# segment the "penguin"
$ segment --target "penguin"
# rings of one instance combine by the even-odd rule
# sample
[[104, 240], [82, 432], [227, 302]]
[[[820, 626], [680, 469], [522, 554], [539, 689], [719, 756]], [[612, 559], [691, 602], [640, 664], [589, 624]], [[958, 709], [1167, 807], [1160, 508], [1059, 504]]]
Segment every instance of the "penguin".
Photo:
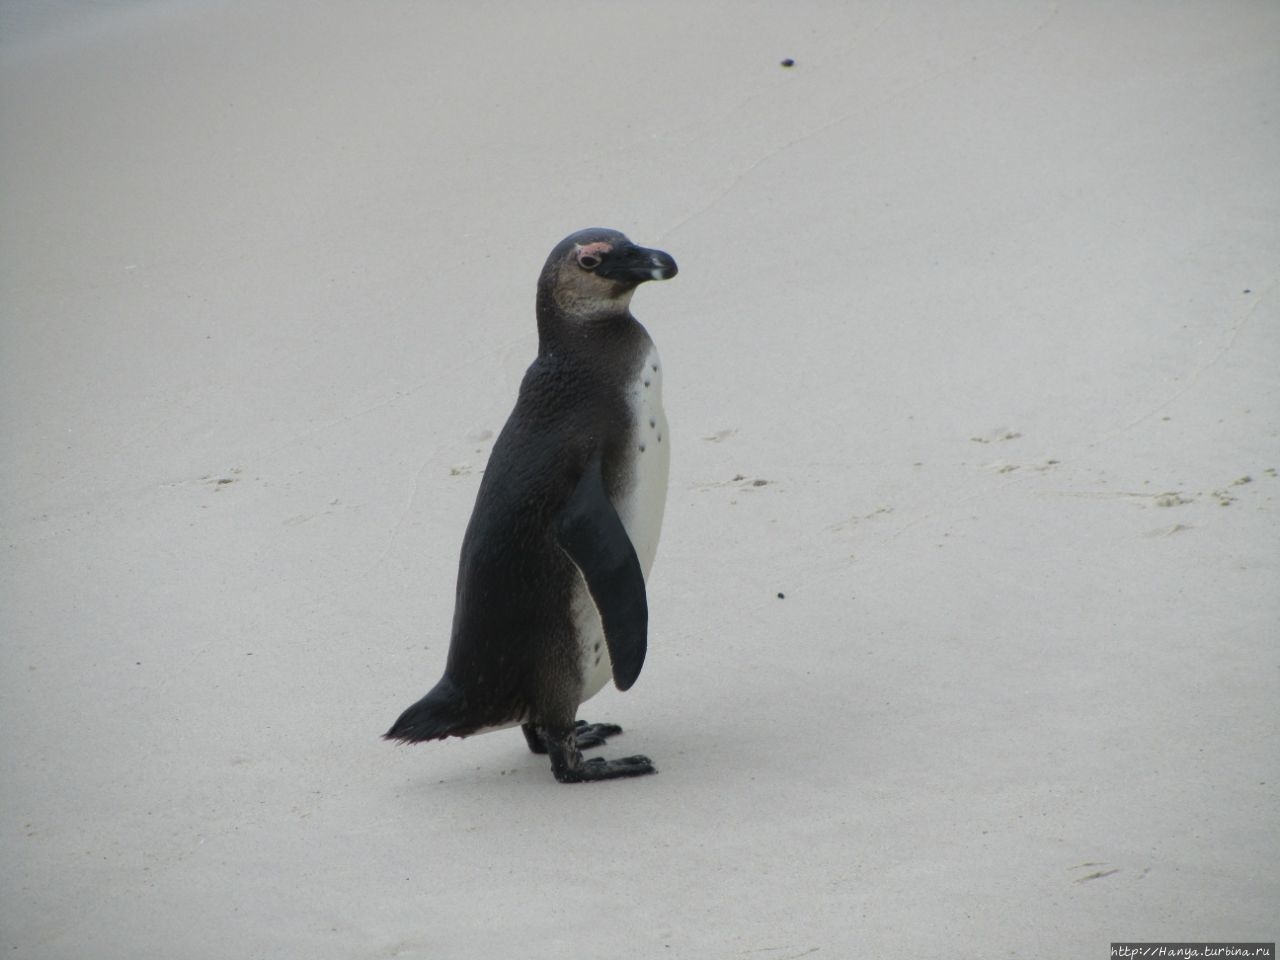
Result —
[[553, 248], [539, 276], [536, 298], [538, 352], [521, 383], [515, 405], [490, 454], [461, 546], [450, 645], [442, 679], [399, 717], [383, 738], [406, 743], [461, 737], [519, 725], [532, 752], [548, 755], [555, 780], [565, 784], [656, 773], [647, 756], [583, 760], [582, 750], [603, 745], [621, 727], [577, 720], [578, 707], [611, 680], [623, 692], [635, 684], [646, 655], [648, 614], [646, 580], [656, 553], [667, 490], [670, 439], [661, 400], [662, 366], [651, 337], [630, 312], [630, 301], [640, 283], [674, 277], [678, 266], [668, 253], [635, 245], [617, 230], [594, 228], [572, 233]]

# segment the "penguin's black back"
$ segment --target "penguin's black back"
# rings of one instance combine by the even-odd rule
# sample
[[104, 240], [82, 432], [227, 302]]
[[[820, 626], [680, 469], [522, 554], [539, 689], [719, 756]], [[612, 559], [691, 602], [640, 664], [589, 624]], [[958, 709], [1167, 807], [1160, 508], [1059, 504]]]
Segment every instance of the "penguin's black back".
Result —
[[573, 698], [580, 684], [578, 647], [572, 620], [571, 603], [578, 570], [556, 541], [556, 523], [593, 453], [601, 452], [606, 490], [612, 498], [619, 487], [634, 428], [626, 394], [650, 341], [642, 326], [627, 313], [573, 340], [543, 335], [539, 355], [524, 376], [515, 407], [493, 446], [461, 548], [450, 649], [443, 678], [425, 697], [407, 709], [386, 737], [410, 742], [462, 735], [535, 717], [548, 702]]

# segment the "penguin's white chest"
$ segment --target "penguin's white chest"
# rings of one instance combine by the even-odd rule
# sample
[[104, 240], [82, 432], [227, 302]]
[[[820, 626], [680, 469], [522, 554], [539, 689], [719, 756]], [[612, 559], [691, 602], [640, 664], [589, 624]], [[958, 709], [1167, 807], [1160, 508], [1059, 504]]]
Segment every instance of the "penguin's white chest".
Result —
[[[628, 401], [633, 423], [629, 467], [614, 504], [635, 550], [646, 580], [656, 555], [668, 485], [670, 439], [662, 403], [662, 369], [656, 348], [651, 345], [628, 392]], [[579, 580], [574, 599], [573, 613], [581, 648], [583, 681], [582, 702], [593, 696], [612, 679], [612, 670], [599, 615], [583, 581]]]
[[647, 578], [655, 557], [665, 505], [668, 484], [670, 439], [662, 403], [662, 369], [656, 348], [651, 345], [637, 378], [631, 387], [629, 400], [634, 422], [631, 478], [615, 506], [637, 553], [642, 568]]

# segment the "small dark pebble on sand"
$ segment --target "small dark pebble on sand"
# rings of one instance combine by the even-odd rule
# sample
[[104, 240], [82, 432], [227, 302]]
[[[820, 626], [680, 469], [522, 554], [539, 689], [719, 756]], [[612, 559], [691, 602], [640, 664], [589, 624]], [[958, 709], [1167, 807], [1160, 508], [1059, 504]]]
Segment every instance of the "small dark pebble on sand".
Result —
[[780, 599], [785, 599], [785, 595], [782, 591], [777, 593], [777, 598]]
[[794, 59], [790, 58], [786, 58], [781, 61], [781, 66], [788, 68], [793, 67], [795, 63]]

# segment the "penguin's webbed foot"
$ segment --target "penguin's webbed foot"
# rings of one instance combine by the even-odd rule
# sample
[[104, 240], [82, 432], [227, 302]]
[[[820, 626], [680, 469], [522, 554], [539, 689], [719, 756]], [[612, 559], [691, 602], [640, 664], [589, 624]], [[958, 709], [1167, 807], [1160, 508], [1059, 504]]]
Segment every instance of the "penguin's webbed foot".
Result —
[[[623, 732], [621, 727], [615, 724], [601, 723], [589, 723], [584, 720], [577, 720], [572, 731], [578, 750], [590, 749], [605, 745], [609, 737], [617, 735]], [[531, 752], [542, 755], [548, 753], [547, 741], [541, 730], [533, 723], [523, 723], [522, 730]]]
[[610, 760], [598, 758], [582, 761], [577, 770], [558, 771], [553, 764], [553, 772], [560, 783], [586, 782], [644, 775], [658, 772], [656, 768], [648, 757], [641, 755]]
[[[564, 783], [589, 782], [656, 773], [656, 768], [647, 757], [638, 755], [619, 759], [607, 760], [603, 758], [583, 759], [578, 745], [580, 732], [585, 726], [581, 723], [562, 732], [548, 730], [542, 732], [544, 746], [549, 754], [553, 773], [557, 781]], [[603, 743], [603, 737], [621, 730], [612, 725], [588, 725], [588, 737], [597, 736]], [[597, 734], [589, 731], [592, 726], [608, 727], [612, 732], [605, 734]]]

